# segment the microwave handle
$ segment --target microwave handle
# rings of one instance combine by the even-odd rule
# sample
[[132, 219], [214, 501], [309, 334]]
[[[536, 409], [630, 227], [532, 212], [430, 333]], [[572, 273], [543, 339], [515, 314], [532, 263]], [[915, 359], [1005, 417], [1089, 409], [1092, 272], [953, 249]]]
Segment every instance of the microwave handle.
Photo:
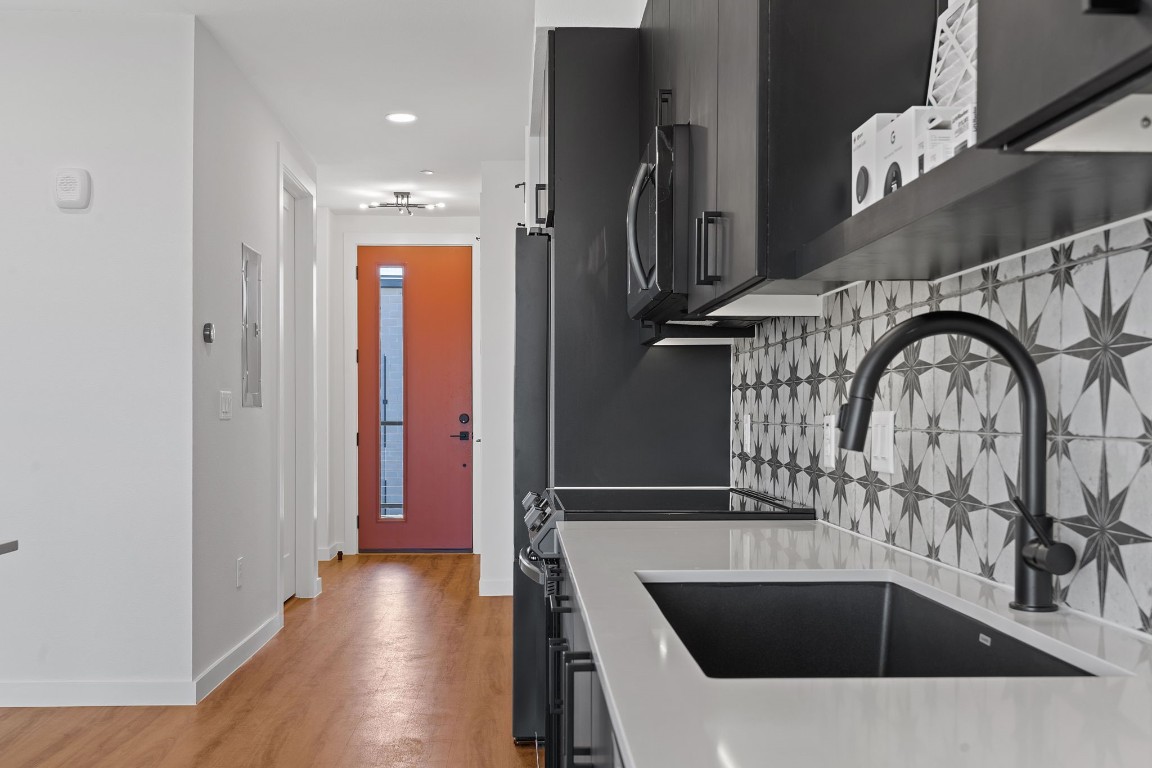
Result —
[[640, 290], [646, 290], [651, 287], [651, 282], [645, 277], [643, 268], [640, 260], [637, 227], [640, 199], [644, 189], [650, 180], [653, 168], [648, 162], [641, 162], [637, 171], [630, 193], [626, 221], [627, 244], [629, 263]]

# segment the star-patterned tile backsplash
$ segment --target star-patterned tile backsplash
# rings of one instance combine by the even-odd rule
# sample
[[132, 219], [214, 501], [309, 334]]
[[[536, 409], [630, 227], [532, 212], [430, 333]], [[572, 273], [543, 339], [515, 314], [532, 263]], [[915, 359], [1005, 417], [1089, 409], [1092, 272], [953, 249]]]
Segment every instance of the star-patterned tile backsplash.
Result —
[[[1068, 605], [1131, 628], [1152, 632], [1152, 217], [1152, 213], [935, 282], [890, 281], [859, 283], [825, 297], [821, 318], [774, 318], [759, 324], [755, 338], [737, 340], [732, 353], [732, 484], [812, 503], [825, 521], [1002, 583], [1013, 582], [1014, 511], [1010, 501], [1016, 491], [1021, 429], [1015, 380], [1005, 363], [985, 346], [966, 337], [934, 337], [904, 350], [882, 379], [874, 410], [896, 412], [896, 473], [874, 472], [867, 454], [837, 451], [834, 466], [822, 465], [823, 420], [844, 402], [854, 369], [875, 338], [910, 316], [937, 310], [964, 310], [989, 318], [1011, 330], [1030, 349], [1046, 384], [1049, 411], [1048, 512], [1058, 519], [1057, 535], [1079, 553], [1077, 570], [1059, 581], [1059, 598]], [[751, 416], [751, 442], [744, 446], [744, 414]]]

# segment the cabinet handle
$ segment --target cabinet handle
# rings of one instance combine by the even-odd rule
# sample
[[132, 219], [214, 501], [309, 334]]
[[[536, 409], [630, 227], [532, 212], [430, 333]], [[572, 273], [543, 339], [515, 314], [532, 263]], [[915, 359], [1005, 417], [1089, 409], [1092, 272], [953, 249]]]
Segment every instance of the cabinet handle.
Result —
[[644, 189], [651, 180], [654, 166], [646, 162], [641, 162], [638, 169], [631, 189], [626, 216], [626, 227], [628, 256], [633, 276], [636, 281], [636, 285], [639, 290], [648, 290], [651, 286], [651, 282], [645, 274], [640, 260], [637, 229], [640, 200]]
[[549, 715], [560, 715], [563, 711], [564, 700], [559, 689], [559, 672], [562, 656], [568, 651], [569, 647], [567, 640], [563, 638], [549, 638], [547, 652], [548, 658], [547, 681], [548, 704], [547, 711]]
[[673, 102], [673, 91], [670, 89], [661, 89], [658, 94], [657, 117], [657, 126], [670, 125], [674, 122], [674, 113], [672, 108]]
[[714, 211], [704, 211], [702, 216], [696, 219], [696, 240], [697, 244], [696, 275], [698, 285], [712, 285], [720, 280], [720, 276], [712, 271], [711, 240], [709, 234], [711, 226], [721, 218], [722, 213]]
[[547, 217], [541, 215], [541, 192], [547, 192], [547, 184], [535, 184], [535, 220], [538, 225], [546, 225]]
[[564, 768], [583, 768], [593, 763], [576, 763], [576, 757], [592, 757], [592, 747], [578, 747], [574, 745], [575, 727], [575, 708], [572, 704], [572, 697], [576, 673], [595, 672], [595, 666], [590, 652], [582, 652], [564, 651], [562, 655], [565, 671], [563, 697], [564, 717]]

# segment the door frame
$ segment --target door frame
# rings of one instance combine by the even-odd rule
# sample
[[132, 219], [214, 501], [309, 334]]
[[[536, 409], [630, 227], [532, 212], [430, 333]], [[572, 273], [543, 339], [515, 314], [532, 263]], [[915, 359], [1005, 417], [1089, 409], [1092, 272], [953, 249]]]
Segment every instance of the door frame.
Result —
[[352, 554], [359, 553], [359, 541], [356, 527], [359, 507], [359, 465], [356, 441], [359, 419], [358, 387], [359, 381], [356, 354], [358, 343], [357, 325], [359, 314], [357, 283], [355, 270], [360, 246], [466, 246], [472, 249], [472, 408], [474, 441], [473, 446], [472, 505], [473, 555], [483, 555], [479, 545], [481, 541], [480, 489], [483, 472], [483, 454], [481, 442], [483, 415], [480, 395], [481, 391], [480, 305], [478, 271], [481, 260], [479, 237], [474, 233], [425, 234], [383, 233], [349, 233], [344, 236], [343, 250], [344, 326], [343, 336], [345, 457], [344, 466], [344, 552]]
[[[283, 602], [280, 598], [284, 508], [289, 495], [295, 498], [295, 597], [314, 598], [320, 594], [323, 585], [318, 575], [316, 540], [318, 470], [318, 427], [317, 378], [320, 374], [315, 365], [319, 325], [316, 307], [316, 186], [306, 169], [283, 143], [278, 143], [277, 244], [278, 369], [277, 396], [276, 540], [277, 604], [282, 615]], [[294, 292], [288, 296], [283, 259], [283, 196], [286, 190], [295, 200]], [[288, 376], [295, 377], [296, 401], [290, 409], [284, 401], [285, 383]], [[294, 370], [287, 370], [284, 351], [290, 342], [296, 354]], [[294, 318], [294, 338], [286, 339], [285, 320], [291, 313]], [[296, 450], [290, 454], [285, 435], [294, 426]]]

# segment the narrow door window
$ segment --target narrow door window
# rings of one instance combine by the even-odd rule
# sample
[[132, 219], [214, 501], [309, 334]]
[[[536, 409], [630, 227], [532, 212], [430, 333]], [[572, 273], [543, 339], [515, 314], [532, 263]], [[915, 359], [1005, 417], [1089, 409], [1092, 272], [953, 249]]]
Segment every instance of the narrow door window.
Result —
[[403, 520], [405, 516], [404, 499], [404, 269], [400, 267], [379, 267], [380, 296], [380, 316], [379, 337], [380, 365], [379, 393], [380, 401], [380, 515], [382, 520]]

